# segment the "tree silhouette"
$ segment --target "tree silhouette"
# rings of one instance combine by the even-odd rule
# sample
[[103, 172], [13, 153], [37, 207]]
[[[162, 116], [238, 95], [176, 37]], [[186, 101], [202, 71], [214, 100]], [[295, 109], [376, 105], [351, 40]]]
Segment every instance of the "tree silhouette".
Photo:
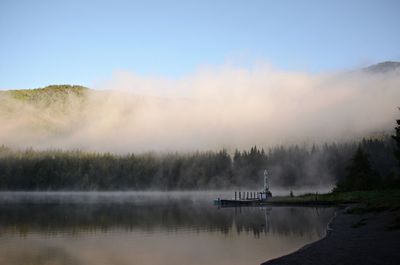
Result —
[[363, 149], [362, 149], [360, 145], [352, 158], [350, 163], [347, 168], [347, 174], [345, 178], [341, 181], [339, 181], [335, 190], [336, 191], [352, 191], [369, 190], [374, 189], [376, 183], [375, 179], [376, 173], [372, 170], [370, 162], [368, 156]]
[[[187, 153], [149, 154], [129, 154], [121, 155], [105, 153], [89, 153], [81, 151], [66, 151], [58, 150], [36, 151], [32, 149], [22, 150], [15, 150], [0, 144], [0, 190], [134, 190], [157, 189], [161, 190], [184, 189], [225, 189], [242, 187], [256, 190], [262, 187], [262, 172], [267, 167], [271, 173], [271, 184], [273, 188], [279, 187], [294, 188], [329, 183], [338, 181], [342, 182], [350, 175], [357, 170], [348, 165], [366, 164], [355, 162], [352, 159], [359, 145], [368, 156], [367, 161], [367, 176], [373, 175], [372, 182], [375, 188], [389, 188], [400, 187], [400, 179], [396, 173], [398, 162], [393, 155], [393, 151], [396, 147], [396, 142], [389, 136], [382, 139], [370, 139], [359, 142], [323, 144], [308, 148], [304, 146], [281, 146], [265, 151], [255, 146], [247, 150], [237, 150], [231, 155], [227, 150]], [[370, 172], [372, 165], [379, 175]], [[357, 189], [366, 187], [356, 184]]]
[[[397, 121], [396, 119], [397, 126], [395, 128], [395, 135], [394, 135], [391, 137], [395, 140], [397, 148], [395, 149], [394, 154], [398, 162], [399, 169], [400, 167], [400, 119], [398, 119]], [[400, 108], [399, 109], [400, 111]]]

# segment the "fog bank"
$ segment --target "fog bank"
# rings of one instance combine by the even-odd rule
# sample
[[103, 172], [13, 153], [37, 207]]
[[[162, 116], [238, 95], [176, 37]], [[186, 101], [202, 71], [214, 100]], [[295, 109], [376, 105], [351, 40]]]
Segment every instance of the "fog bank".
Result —
[[85, 99], [71, 94], [63, 104], [40, 104], [18, 100], [1, 94], [0, 121], [0, 144], [20, 148], [32, 147], [36, 149], [80, 149], [90, 151], [103, 151], [120, 153], [131, 152], [212, 150], [223, 148], [230, 150], [236, 148], [243, 149], [255, 145], [265, 147], [298, 143], [314, 143], [347, 140], [391, 130], [399, 114], [398, 110], [400, 95], [400, 70], [396, 70], [383, 73], [356, 72], [315, 74], [282, 71], [267, 67], [257, 67], [250, 70], [231, 66], [223, 66], [214, 68], [204, 69], [176, 80], [157, 77], [140, 76], [133, 73], [123, 72], [116, 73], [112, 79], [87, 92]]

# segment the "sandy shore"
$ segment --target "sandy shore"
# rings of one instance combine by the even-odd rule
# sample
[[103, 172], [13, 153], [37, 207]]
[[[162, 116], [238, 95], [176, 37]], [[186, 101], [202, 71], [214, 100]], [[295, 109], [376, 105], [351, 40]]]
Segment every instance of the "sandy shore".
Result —
[[375, 264], [391, 264], [396, 265], [400, 264], [400, 229], [390, 229], [395, 223], [395, 218], [400, 218], [400, 211], [388, 211], [376, 213], [360, 214], [347, 214], [344, 210], [340, 210], [330, 224], [328, 230], [327, 236], [319, 241], [310, 244], [291, 254], [265, 262], [261, 265], [285, 265], [294, 264], [298, 265], [307, 264], [314, 265], [336, 264], [340, 265], [347, 264], [360, 264], [364, 265]]

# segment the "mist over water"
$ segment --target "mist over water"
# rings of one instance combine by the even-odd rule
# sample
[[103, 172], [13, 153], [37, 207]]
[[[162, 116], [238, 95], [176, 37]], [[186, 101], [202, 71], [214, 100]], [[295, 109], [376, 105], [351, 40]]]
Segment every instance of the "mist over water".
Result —
[[[234, 191], [249, 192], [253, 192], [256, 190], [248, 189], [238, 189], [234, 190], [218, 190], [192, 191], [0, 191], [0, 204], [102, 204], [106, 203], [115, 204], [122, 204], [126, 203], [133, 204], [150, 204], [154, 203], [159, 204], [168, 204], [172, 201], [183, 200], [194, 204], [203, 203], [209, 204], [214, 200], [218, 198], [234, 198]], [[295, 195], [302, 195], [308, 193], [324, 193], [330, 191], [332, 187], [319, 187], [313, 186], [311, 187], [306, 187], [288, 190], [289, 189], [281, 189], [273, 187], [270, 190], [274, 196], [288, 196], [291, 190]]]
[[0, 193], [0, 263], [10, 265], [31, 264], [99, 265], [106, 264], [122, 265], [129, 264], [155, 265], [160, 264], [256, 264], [294, 251], [306, 244], [319, 239], [325, 235], [327, 224], [333, 215], [334, 208], [294, 207], [247, 207], [219, 208], [212, 204], [211, 199], [221, 195], [226, 196], [232, 193], [225, 191], [209, 191], [205, 192], [132, 192], [128, 193], [112, 192], [62, 192]]
[[214, 150], [224, 148], [231, 150], [235, 148], [244, 149], [254, 145], [265, 147], [280, 145], [349, 140], [390, 131], [398, 114], [397, 108], [400, 95], [400, 76], [398, 70], [383, 73], [357, 72], [312, 74], [308, 73], [280, 71], [268, 66], [257, 66], [250, 70], [238, 67], [222, 66], [208, 69], [203, 69], [179, 79], [141, 76], [126, 72], [117, 73], [112, 79], [97, 86], [98, 90], [89, 90], [84, 100], [71, 94], [63, 104], [35, 104], [18, 101], [2, 94], [1, 102], [0, 121], [2, 127], [0, 134], [0, 143], [13, 147], [23, 148], [30, 147], [37, 149], [75, 149], [118, 153], [160, 151], [181, 151]]

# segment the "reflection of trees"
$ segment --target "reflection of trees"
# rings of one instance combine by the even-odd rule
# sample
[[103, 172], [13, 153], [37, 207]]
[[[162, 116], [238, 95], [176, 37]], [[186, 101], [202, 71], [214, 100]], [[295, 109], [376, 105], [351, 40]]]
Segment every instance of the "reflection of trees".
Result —
[[47, 264], [60, 265], [79, 265], [84, 264], [75, 257], [66, 251], [62, 248], [58, 247], [38, 246], [31, 246], [31, 249], [13, 249], [7, 252], [3, 252], [0, 258], [0, 264], [13, 264], [18, 265], [22, 264], [37, 265]]
[[172, 201], [160, 203], [155, 202], [143, 204], [125, 203], [119, 203], [105, 204], [101, 203], [83, 204], [65, 204], [60, 203], [46, 204], [0, 204], [0, 233], [10, 232], [15, 233], [44, 232], [51, 233], [72, 233], [97, 230], [107, 231], [112, 229], [139, 230], [150, 232], [158, 230], [171, 231], [183, 228], [200, 231], [218, 231], [222, 233], [229, 233], [234, 228], [237, 233], [252, 233], [256, 236], [268, 233], [286, 235], [294, 234], [301, 235], [312, 233], [323, 234], [327, 223], [333, 213], [333, 208], [322, 208], [318, 210], [318, 216], [314, 208], [300, 207], [276, 207], [267, 209], [263, 207], [223, 208], [214, 207], [206, 203], [201, 203], [188, 200], [186, 201]]
[[300, 207], [289, 207], [291, 208], [286, 208], [281, 211], [277, 211], [276, 207], [272, 212], [272, 215], [270, 220], [271, 230], [272, 233], [284, 234], [288, 234], [295, 233], [304, 236], [308, 234], [311, 230], [321, 236], [325, 233], [326, 228], [327, 224], [332, 216], [334, 209], [332, 208], [324, 208]]

